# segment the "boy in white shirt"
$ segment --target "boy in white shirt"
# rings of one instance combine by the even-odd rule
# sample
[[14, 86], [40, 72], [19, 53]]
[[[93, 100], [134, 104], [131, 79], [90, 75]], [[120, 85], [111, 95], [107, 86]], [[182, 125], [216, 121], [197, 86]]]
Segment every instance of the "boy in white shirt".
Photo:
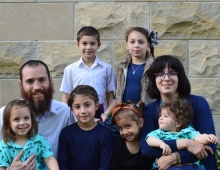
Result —
[[77, 45], [81, 53], [81, 59], [69, 65], [65, 68], [60, 90], [63, 92], [62, 97], [62, 102], [67, 103], [70, 94], [75, 87], [79, 85], [89, 85], [95, 88], [98, 94], [100, 106], [99, 108], [103, 114], [101, 116], [102, 120], [105, 121], [111, 113], [112, 110], [116, 104], [116, 100], [114, 98], [114, 94], [113, 92], [116, 88], [116, 84], [114, 74], [111, 65], [108, 64], [100, 60], [96, 55], [97, 50], [99, 49], [101, 44], [100, 39], [100, 35], [97, 29], [91, 26], [85, 26], [80, 29], [77, 34]]

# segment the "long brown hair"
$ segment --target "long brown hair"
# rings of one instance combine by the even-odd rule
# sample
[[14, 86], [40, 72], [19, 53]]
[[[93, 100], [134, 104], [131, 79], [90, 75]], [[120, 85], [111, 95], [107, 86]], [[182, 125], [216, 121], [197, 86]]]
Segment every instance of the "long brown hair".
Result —
[[16, 138], [16, 134], [12, 131], [10, 122], [10, 118], [12, 109], [16, 106], [23, 107], [27, 107], [29, 109], [31, 117], [31, 120], [32, 126], [30, 130], [27, 135], [30, 137], [35, 136], [38, 132], [38, 124], [36, 120], [35, 112], [32, 110], [31, 106], [27, 101], [23, 100], [11, 100], [6, 106], [4, 110], [3, 117], [3, 122], [2, 133], [3, 141], [6, 143], [12, 140], [15, 140]]

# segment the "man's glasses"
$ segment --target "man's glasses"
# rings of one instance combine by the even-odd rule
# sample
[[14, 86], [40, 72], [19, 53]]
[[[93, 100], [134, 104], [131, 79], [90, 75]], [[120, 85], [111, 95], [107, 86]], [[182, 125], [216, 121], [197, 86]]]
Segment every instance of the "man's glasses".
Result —
[[175, 78], [175, 76], [179, 73], [174, 71], [170, 71], [168, 72], [162, 72], [154, 74], [156, 77], [157, 78], [160, 80], [164, 80], [166, 75], [167, 75], [169, 79], [171, 79]]

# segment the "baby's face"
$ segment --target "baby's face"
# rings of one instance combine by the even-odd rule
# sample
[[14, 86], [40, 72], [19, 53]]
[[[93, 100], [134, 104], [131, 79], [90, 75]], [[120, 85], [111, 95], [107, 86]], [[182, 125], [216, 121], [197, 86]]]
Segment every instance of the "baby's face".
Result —
[[177, 125], [176, 122], [174, 114], [172, 113], [167, 109], [162, 109], [161, 112], [159, 119], [158, 118], [159, 127], [161, 130], [169, 132], [176, 132]]

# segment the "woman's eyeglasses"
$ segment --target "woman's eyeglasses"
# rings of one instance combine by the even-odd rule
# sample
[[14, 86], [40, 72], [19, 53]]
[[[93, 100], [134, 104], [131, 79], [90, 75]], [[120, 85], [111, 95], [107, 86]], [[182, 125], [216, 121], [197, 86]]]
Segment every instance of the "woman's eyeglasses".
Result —
[[170, 71], [168, 72], [162, 72], [154, 74], [156, 77], [157, 78], [160, 80], [164, 80], [166, 76], [167, 75], [169, 79], [171, 79], [175, 78], [175, 76], [179, 73], [174, 71]]

